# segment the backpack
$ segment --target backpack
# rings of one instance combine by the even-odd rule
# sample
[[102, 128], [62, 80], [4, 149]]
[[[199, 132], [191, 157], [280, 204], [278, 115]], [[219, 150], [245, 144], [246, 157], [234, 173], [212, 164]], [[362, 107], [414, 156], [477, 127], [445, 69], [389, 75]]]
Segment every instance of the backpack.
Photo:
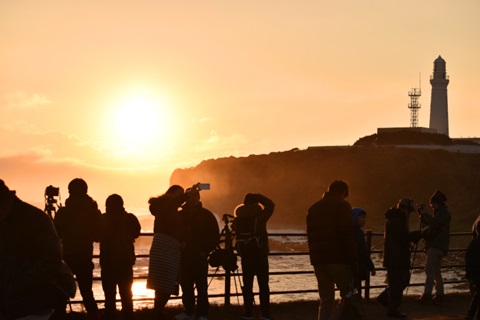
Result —
[[211, 252], [208, 258], [208, 262], [211, 267], [217, 268], [221, 266], [226, 271], [234, 272], [238, 268], [237, 263], [237, 257], [234, 252], [232, 248], [228, 249], [224, 249], [217, 245], [217, 248]]
[[241, 255], [258, 252], [260, 248], [260, 238], [258, 234], [258, 217], [255, 215], [251, 216], [237, 216], [234, 220], [233, 224], [235, 233], [236, 244], [235, 245], [238, 252]]

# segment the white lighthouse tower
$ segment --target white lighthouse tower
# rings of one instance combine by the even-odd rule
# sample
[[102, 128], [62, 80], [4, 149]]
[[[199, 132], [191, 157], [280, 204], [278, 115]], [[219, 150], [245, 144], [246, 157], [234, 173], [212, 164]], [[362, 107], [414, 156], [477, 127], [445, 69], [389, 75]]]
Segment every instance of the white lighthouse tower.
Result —
[[432, 75], [430, 81], [432, 87], [431, 96], [430, 121], [430, 129], [437, 129], [437, 133], [449, 135], [448, 116], [448, 110], [447, 87], [449, 83], [448, 77], [446, 74], [446, 62], [440, 55], [434, 62], [434, 70]]

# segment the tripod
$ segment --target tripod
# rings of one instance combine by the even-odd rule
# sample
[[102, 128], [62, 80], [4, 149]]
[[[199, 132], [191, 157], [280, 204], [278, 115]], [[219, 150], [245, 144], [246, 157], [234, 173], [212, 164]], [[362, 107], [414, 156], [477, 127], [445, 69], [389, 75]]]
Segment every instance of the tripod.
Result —
[[45, 198], [45, 205], [44, 212], [50, 216], [53, 219], [56, 213], [58, 208], [61, 207], [61, 203], [55, 198], [60, 196], [59, 195], [59, 188], [58, 188], [51, 185], [46, 187], [44, 196]]
[[[230, 225], [233, 223], [233, 216], [225, 213], [222, 218], [224, 226], [220, 234], [220, 239], [216, 250], [211, 254], [210, 258], [214, 265], [212, 265], [217, 267], [214, 274], [216, 274], [221, 265], [225, 271], [225, 305], [230, 305], [230, 297], [231, 275], [233, 273], [235, 287], [238, 303], [240, 303], [238, 296], [238, 285], [242, 287], [240, 278], [238, 274], [237, 257], [233, 243], [235, 238], [235, 234]], [[209, 284], [213, 281], [213, 277]], [[239, 281], [237, 286], [237, 279]]]
[[[416, 255], [418, 247], [418, 243], [420, 239], [413, 244], [410, 247], [410, 251], [413, 253], [410, 266], [410, 274], [409, 283], [411, 278], [415, 264]], [[421, 210], [423, 209], [423, 205], [420, 205], [418, 212], [419, 214], [419, 228], [418, 230], [421, 234], [425, 227], [425, 224], [421, 216]], [[407, 286], [406, 293], [407, 294], [408, 294], [408, 290], [410, 286]]]
[[[51, 185], [46, 187], [44, 196], [45, 198], [45, 205], [44, 212], [53, 220], [56, 214], [58, 208], [62, 206], [60, 201], [55, 198], [59, 196], [59, 188]], [[72, 304], [70, 298], [67, 298], [67, 304], [69, 305], [70, 313], [71, 315], [73, 311]], [[55, 286], [63, 293], [68, 297], [68, 294], [61, 288], [56, 284]], [[63, 304], [60, 308], [64, 308]], [[55, 311], [55, 307], [53, 308]]]

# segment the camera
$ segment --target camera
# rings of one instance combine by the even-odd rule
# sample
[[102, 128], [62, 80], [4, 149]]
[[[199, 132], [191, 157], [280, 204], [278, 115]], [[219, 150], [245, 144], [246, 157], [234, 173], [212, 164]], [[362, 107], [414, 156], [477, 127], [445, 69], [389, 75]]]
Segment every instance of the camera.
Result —
[[210, 190], [210, 183], [198, 183], [195, 185], [196, 187], [199, 191], [202, 190]]
[[53, 198], [59, 196], [59, 188], [51, 185], [49, 186], [47, 186], [45, 190], [45, 197], [49, 198]]
[[187, 189], [185, 193], [188, 193], [198, 191], [196, 192], [203, 190], [210, 190], [210, 184], [208, 183], [199, 183], [201, 182], [194, 184], [192, 187]]
[[55, 187], [51, 185], [46, 187], [44, 197], [45, 195], [45, 207], [44, 211], [52, 218], [53, 218], [55, 213], [56, 213], [57, 207], [61, 206], [61, 204], [58, 204], [56, 197], [59, 197], [60, 192], [58, 187]]
[[225, 224], [227, 224], [233, 222], [233, 220], [235, 217], [229, 214], [223, 214], [222, 219]]
[[420, 215], [425, 212], [425, 204], [417, 204], [416, 207], [416, 209], [419, 215]]

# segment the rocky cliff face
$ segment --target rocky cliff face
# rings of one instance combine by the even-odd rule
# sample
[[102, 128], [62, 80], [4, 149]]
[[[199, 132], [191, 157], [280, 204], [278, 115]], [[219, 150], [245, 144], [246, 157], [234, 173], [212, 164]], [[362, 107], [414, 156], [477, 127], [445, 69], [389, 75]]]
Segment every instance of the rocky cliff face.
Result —
[[[367, 213], [367, 227], [377, 231], [383, 230], [384, 212], [401, 198], [407, 196], [419, 203], [428, 203], [430, 197], [437, 188], [445, 193], [449, 199], [448, 204], [453, 216], [452, 223], [452, 231], [469, 231], [472, 223], [480, 212], [480, 155], [452, 153], [439, 150], [415, 150], [391, 147], [351, 146], [347, 147], [321, 147], [236, 158], [235, 157], [207, 160], [192, 168], [174, 170], [170, 183], [188, 187], [198, 182], [211, 182], [211, 190], [201, 192], [203, 204], [220, 218], [224, 213], [233, 214], [235, 207], [242, 202], [244, 195], [249, 192], [265, 194], [275, 202], [277, 208], [268, 226], [276, 228], [305, 230], [305, 214], [310, 205], [319, 199], [332, 180], [343, 179], [350, 184], [350, 194], [349, 201], [353, 207], [363, 207]], [[410, 218], [412, 227], [418, 226], [418, 217], [414, 215]]]

